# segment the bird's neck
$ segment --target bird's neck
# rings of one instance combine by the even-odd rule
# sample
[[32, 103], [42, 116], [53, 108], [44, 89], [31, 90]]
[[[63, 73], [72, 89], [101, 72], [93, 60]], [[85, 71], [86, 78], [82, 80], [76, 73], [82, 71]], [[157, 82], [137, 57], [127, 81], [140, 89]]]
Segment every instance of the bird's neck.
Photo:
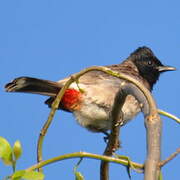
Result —
[[143, 74], [139, 71], [137, 67], [131, 60], [132, 59], [128, 59], [126, 60], [121, 64], [123, 64], [123, 68], [121, 72], [122, 72], [135, 78], [136, 79], [141, 81], [141, 83], [143, 83], [145, 87], [151, 91], [153, 88], [153, 86], [157, 80], [156, 77], [158, 76], [154, 77], [153, 75], [151, 76], [148, 75], [150, 74]]

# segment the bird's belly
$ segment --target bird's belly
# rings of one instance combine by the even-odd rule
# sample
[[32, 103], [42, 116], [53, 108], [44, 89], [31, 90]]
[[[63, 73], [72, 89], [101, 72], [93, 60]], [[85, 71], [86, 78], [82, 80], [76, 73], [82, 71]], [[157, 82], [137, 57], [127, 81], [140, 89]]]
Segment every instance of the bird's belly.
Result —
[[[82, 126], [86, 128], [91, 131], [98, 132], [104, 132], [111, 129], [111, 123], [112, 121], [110, 117], [111, 108], [109, 108], [113, 106], [108, 107], [104, 106], [100, 106], [95, 103], [90, 103], [82, 105], [80, 110], [76, 111], [73, 112], [76, 118], [78, 123]], [[139, 104], [135, 99], [134, 97], [129, 95], [126, 99], [124, 104], [122, 108], [123, 115], [123, 119], [121, 125], [122, 126], [135, 117], [138, 112], [140, 111]]]
[[106, 131], [111, 128], [111, 123], [109, 119], [109, 113], [105, 111], [105, 109], [95, 104], [88, 104], [90, 105], [85, 105], [80, 109], [82, 110], [75, 111], [73, 112], [76, 118], [78, 123], [82, 126], [86, 128], [91, 131], [98, 132]]

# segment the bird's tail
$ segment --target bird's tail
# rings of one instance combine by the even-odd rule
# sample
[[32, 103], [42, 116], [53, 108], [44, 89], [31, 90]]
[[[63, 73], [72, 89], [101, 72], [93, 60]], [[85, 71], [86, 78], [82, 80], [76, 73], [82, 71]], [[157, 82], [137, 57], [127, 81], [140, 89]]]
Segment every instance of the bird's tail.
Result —
[[20, 92], [29, 93], [45, 95], [50, 96], [56, 96], [60, 89], [61, 89], [61, 85], [59, 83], [47, 80], [37, 79], [38, 78], [24, 77], [20, 77], [13, 80], [13, 81], [5, 85], [5, 90], [8, 92]]

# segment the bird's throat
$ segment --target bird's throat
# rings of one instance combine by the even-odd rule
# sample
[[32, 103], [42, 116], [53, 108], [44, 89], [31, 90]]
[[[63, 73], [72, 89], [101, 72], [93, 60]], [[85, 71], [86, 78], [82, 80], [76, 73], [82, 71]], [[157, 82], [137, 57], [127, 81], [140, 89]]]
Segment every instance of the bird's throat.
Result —
[[67, 89], [64, 94], [63, 99], [62, 97], [61, 103], [65, 109], [70, 110], [68, 111], [73, 111], [79, 109], [80, 107], [80, 101], [82, 93], [80, 91], [73, 89]]

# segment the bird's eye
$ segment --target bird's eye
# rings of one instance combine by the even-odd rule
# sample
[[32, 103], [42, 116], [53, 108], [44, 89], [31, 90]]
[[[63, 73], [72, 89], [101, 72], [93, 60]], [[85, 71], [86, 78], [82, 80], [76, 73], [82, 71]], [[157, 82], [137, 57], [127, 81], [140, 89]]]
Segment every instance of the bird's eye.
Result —
[[147, 61], [147, 63], [150, 67], [152, 65], [152, 61], [148, 60], [150, 61]]

